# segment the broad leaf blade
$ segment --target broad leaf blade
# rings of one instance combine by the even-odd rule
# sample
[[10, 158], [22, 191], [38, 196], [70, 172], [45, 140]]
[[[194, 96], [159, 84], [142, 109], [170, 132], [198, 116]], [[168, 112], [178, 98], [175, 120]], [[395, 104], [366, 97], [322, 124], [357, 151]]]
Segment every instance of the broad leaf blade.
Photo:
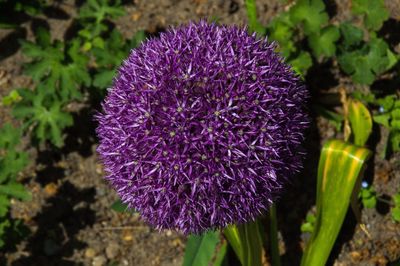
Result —
[[190, 235], [186, 247], [184, 259], [183, 266], [208, 266], [214, 256], [217, 245], [220, 241], [220, 232], [210, 231], [200, 235]]
[[350, 99], [348, 103], [348, 118], [351, 125], [354, 140], [353, 143], [359, 146], [364, 146], [368, 139], [372, 131], [372, 119], [370, 113], [366, 107], [358, 100]]
[[325, 265], [345, 217], [350, 201], [355, 183], [362, 171], [364, 164], [371, 154], [369, 150], [337, 140], [331, 140], [324, 145], [321, 153], [318, 169], [317, 194], [317, 217], [312, 237], [308, 243], [302, 259], [302, 266], [321, 266]]

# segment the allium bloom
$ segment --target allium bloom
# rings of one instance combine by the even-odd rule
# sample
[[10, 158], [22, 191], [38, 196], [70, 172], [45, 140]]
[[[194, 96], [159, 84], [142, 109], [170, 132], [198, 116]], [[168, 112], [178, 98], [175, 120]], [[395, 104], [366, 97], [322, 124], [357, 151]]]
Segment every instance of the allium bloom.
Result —
[[159, 37], [148, 40], [131, 52], [128, 58], [124, 61], [103, 105], [103, 113], [96, 116], [99, 123], [97, 130], [100, 141], [98, 149], [107, 173], [107, 178], [125, 203], [138, 211], [147, 222], [159, 229], [171, 228], [180, 230], [184, 233], [198, 233], [208, 229], [221, 228], [229, 224], [245, 222], [254, 219], [265, 211], [281, 191], [286, 179], [301, 169], [301, 144], [308, 119], [305, 109], [306, 90], [292, 70], [275, 51], [275, 45], [247, 33], [245, 28], [222, 26], [201, 21], [177, 28], [168, 30]]

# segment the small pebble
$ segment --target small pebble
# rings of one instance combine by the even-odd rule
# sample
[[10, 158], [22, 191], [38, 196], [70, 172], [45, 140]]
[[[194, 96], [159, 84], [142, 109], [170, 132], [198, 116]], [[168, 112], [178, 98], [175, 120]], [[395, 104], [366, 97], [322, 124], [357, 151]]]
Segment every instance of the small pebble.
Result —
[[92, 266], [102, 266], [106, 265], [107, 259], [102, 255], [98, 256], [97, 256], [93, 259], [92, 264]]
[[50, 183], [45, 186], [44, 190], [47, 196], [54, 196], [57, 192], [58, 188], [56, 184], [54, 183]]
[[92, 248], [87, 248], [85, 252], [85, 257], [89, 258], [93, 258], [96, 254], [95, 250]]
[[106, 255], [108, 259], [112, 259], [116, 257], [118, 253], [119, 249], [119, 246], [114, 242], [112, 242], [107, 246], [106, 251]]
[[123, 240], [127, 242], [129, 242], [133, 240], [133, 237], [131, 233], [132, 232], [126, 231], [123, 233]]

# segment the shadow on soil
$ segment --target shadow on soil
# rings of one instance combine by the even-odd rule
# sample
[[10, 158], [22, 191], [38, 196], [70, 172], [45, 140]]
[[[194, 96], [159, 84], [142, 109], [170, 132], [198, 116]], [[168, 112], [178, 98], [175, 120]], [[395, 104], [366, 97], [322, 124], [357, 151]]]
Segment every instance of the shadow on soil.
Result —
[[36, 164], [44, 166], [43, 170], [37, 171], [36, 181], [44, 187], [50, 183], [61, 183], [54, 195], [46, 200], [41, 210], [36, 216], [32, 218], [33, 223], [37, 225], [37, 230], [28, 238], [25, 250], [31, 255], [28, 257], [22, 257], [14, 262], [12, 266], [39, 265], [80, 265], [75, 262], [65, 259], [72, 256], [75, 250], [82, 249], [86, 247], [85, 243], [77, 239], [77, 235], [79, 231], [94, 224], [95, 220], [95, 212], [90, 208], [90, 204], [94, 202], [96, 191], [94, 187], [82, 189], [76, 186], [68, 180], [64, 180], [69, 174], [70, 169], [57, 166], [59, 162], [69, 153], [76, 152], [85, 157], [92, 155], [91, 148], [95, 141], [94, 129], [95, 125], [92, 118], [92, 110], [84, 108], [74, 115], [74, 126], [68, 129], [67, 137], [65, 143], [65, 147], [61, 150], [47, 149], [44, 151], [39, 152]]
[[93, 224], [95, 220], [95, 216], [94, 211], [89, 208], [89, 203], [94, 201], [95, 192], [94, 188], [80, 190], [68, 181], [62, 184], [56, 195], [47, 200], [46, 204], [42, 211], [32, 219], [38, 226], [38, 230], [29, 238], [26, 249], [31, 255], [28, 257], [23, 257], [14, 262], [12, 266], [37, 265], [77, 265], [76, 263], [65, 259], [65, 257], [69, 257], [73, 255], [74, 249], [81, 249], [85, 247], [85, 243], [80, 241], [76, 238], [76, 234], [82, 229]]

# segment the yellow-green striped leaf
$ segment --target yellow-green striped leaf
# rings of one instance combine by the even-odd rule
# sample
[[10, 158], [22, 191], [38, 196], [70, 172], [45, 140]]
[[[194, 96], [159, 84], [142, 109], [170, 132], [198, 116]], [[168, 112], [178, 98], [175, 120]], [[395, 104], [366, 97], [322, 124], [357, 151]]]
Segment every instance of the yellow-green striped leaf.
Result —
[[353, 189], [357, 179], [361, 174], [366, 161], [369, 157], [371, 153], [368, 149], [357, 146], [338, 140], [331, 140], [324, 145], [321, 154], [318, 169], [317, 192], [317, 215], [313, 233], [311, 238], [308, 243], [302, 259], [301, 266], [321, 266], [325, 265], [341, 227], [351, 199]]
[[368, 139], [372, 131], [372, 119], [370, 113], [366, 107], [359, 101], [351, 98], [348, 102], [348, 118], [351, 126], [354, 144], [361, 146], [364, 146]]

